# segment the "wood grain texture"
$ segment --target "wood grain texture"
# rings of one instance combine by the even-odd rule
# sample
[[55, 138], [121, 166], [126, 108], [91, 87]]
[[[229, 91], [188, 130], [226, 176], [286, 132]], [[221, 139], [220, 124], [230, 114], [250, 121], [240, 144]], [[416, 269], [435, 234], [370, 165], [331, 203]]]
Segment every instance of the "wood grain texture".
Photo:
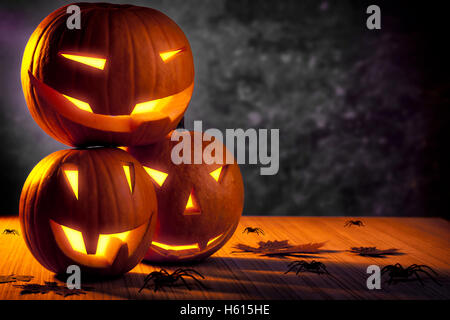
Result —
[[[14, 283], [0, 284], [0, 299], [189, 299], [329, 299], [450, 299], [450, 293], [450, 231], [449, 221], [435, 218], [351, 218], [363, 220], [365, 227], [344, 227], [346, 217], [267, 217], [247, 216], [242, 218], [239, 226], [231, 240], [220, 250], [206, 261], [188, 266], [194, 268], [205, 276], [204, 282], [210, 289], [203, 290], [193, 284], [191, 292], [182, 286], [168, 287], [156, 292], [149, 290], [138, 291], [146, 274], [160, 268], [173, 270], [181, 265], [152, 265], [141, 263], [130, 272], [118, 278], [105, 281], [87, 282], [82, 280], [83, 284], [95, 287], [95, 291], [79, 296], [62, 297], [53, 293], [28, 295], [20, 295], [20, 288], [13, 287]], [[32, 256], [26, 247], [21, 235], [0, 234], [0, 275], [16, 274], [21, 275], [31, 275], [35, 277], [30, 283], [42, 284], [46, 281], [56, 281], [62, 284], [53, 274], [42, 267]], [[412, 264], [427, 264], [438, 272], [442, 286], [438, 286], [430, 280], [425, 280], [424, 287], [418, 282], [411, 282], [388, 285], [383, 277], [382, 290], [368, 290], [366, 286], [366, 267], [375, 263], [381, 267], [398, 262], [405, 266]], [[241, 242], [255, 247], [261, 241], [287, 239], [293, 244], [328, 241], [319, 254], [309, 254], [295, 258], [266, 257], [248, 253], [233, 253], [233, 246]], [[303, 273], [297, 276], [293, 273], [284, 274], [290, 261], [301, 259], [309, 261], [313, 259], [323, 262], [332, 276]], [[364, 257], [346, 251], [355, 246], [375, 246], [381, 249], [398, 248], [401, 254], [382, 258]], [[20, 230], [18, 217], [2, 217], [0, 221], [0, 233], [6, 228]], [[242, 233], [246, 226], [263, 228], [265, 235], [247, 234]]]

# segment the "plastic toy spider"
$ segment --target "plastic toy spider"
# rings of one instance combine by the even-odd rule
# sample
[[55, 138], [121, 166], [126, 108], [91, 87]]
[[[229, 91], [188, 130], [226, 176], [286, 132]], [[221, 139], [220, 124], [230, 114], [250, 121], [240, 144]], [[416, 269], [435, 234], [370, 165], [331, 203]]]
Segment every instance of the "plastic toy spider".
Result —
[[206, 289], [207, 287], [201, 283], [201, 281], [197, 279], [194, 275], [195, 274], [204, 279], [204, 277], [198, 272], [192, 269], [186, 269], [178, 268], [174, 272], [169, 274], [165, 269], [160, 269], [160, 271], [156, 271], [152, 272], [145, 277], [143, 285], [139, 291], [140, 292], [145, 288], [149, 288], [148, 283], [153, 280], [154, 287], [154, 292], [163, 287], [164, 286], [172, 285], [180, 279], [186, 287], [190, 290], [192, 290], [184, 278], [185, 277], [189, 277], [195, 280], [202, 288]]
[[247, 232], [247, 234], [252, 233], [256, 233], [258, 235], [262, 234], [263, 235], [264, 235], [264, 231], [260, 228], [258, 228], [246, 227], [243, 232], [243, 233]]
[[13, 229], [3, 229], [5, 230], [1, 233], [4, 234], [8, 234], [19, 235], [19, 232], [17, 230]]
[[363, 222], [359, 220], [347, 220], [345, 224], [344, 223], [344, 227], [351, 227], [353, 225], [358, 226], [362, 227], [360, 226], [365, 226]]
[[326, 268], [326, 267], [323, 263], [312, 260], [309, 264], [306, 260], [303, 260], [299, 261], [294, 261], [288, 265], [289, 269], [284, 273], [286, 274], [296, 269], [296, 275], [297, 275], [301, 272], [309, 272], [319, 274], [328, 274], [329, 276], [329, 273]]
[[[395, 265], [388, 265], [382, 268], [381, 273], [382, 275], [388, 272], [389, 279], [387, 284], [402, 282], [417, 280], [424, 286], [422, 279], [419, 275], [419, 272], [423, 273], [433, 280], [436, 284], [441, 285], [429, 272], [423, 269], [427, 269], [430, 271], [436, 276], [438, 275], [432, 268], [426, 265], [420, 265], [414, 264], [404, 269], [400, 263], [396, 263]], [[410, 278], [414, 276], [417, 278]]]

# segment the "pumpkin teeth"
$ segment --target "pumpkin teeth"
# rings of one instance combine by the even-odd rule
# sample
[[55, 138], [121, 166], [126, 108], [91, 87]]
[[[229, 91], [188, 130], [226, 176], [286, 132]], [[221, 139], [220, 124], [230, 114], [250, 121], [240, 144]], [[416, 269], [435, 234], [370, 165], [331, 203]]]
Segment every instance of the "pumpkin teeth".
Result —
[[[119, 252], [123, 246], [126, 246], [129, 256], [134, 253], [137, 243], [133, 238], [140, 238], [147, 229], [149, 222], [145, 223], [134, 229], [119, 233], [109, 234], [99, 234], [95, 253], [89, 253], [86, 249], [86, 243], [82, 232], [68, 227], [51, 220], [50, 221], [50, 226], [57, 240], [58, 245], [66, 255], [77, 261], [80, 259], [79, 263], [98, 267], [103, 266], [112, 265], [116, 259]], [[61, 236], [66, 238], [68, 243], [64, 246]], [[85, 260], [86, 256], [93, 260]]]
[[93, 113], [93, 111], [89, 104], [85, 102], [69, 96], [62, 94], [65, 98], [71, 102], [77, 107], [82, 110], [85, 111], [92, 113]]
[[199, 249], [199, 248], [198, 244], [182, 245], [170, 245], [162, 243], [156, 242], [155, 241], [151, 244], [157, 247], [161, 248], [165, 250], [179, 251], [188, 250]]

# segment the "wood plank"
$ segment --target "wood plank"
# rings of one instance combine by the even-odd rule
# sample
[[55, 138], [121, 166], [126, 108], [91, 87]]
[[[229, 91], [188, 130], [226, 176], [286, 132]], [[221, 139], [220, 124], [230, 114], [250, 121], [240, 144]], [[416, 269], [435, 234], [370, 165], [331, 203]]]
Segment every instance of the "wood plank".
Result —
[[[81, 296], [71, 296], [64, 298], [53, 293], [42, 295], [28, 295], [20, 296], [20, 289], [14, 287], [12, 283], [0, 284], [0, 299], [69, 299], [73, 300], [92, 299], [237, 299], [241, 300], [264, 299], [444, 299], [450, 299], [449, 281], [450, 275], [449, 235], [450, 225], [448, 221], [436, 218], [351, 217], [364, 221], [365, 227], [344, 227], [345, 221], [351, 219], [344, 217], [272, 217], [244, 216], [231, 240], [220, 250], [207, 260], [191, 266], [207, 277], [204, 283], [210, 288], [206, 290], [195, 287], [190, 291], [181, 286], [164, 288], [156, 293], [150, 290], [138, 291], [146, 274], [161, 268], [171, 270], [179, 266], [151, 265], [142, 262], [130, 272], [116, 279], [84, 284], [95, 287], [95, 291]], [[46, 281], [56, 281], [62, 283], [36, 261], [28, 250], [21, 235], [0, 234], [0, 275], [18, 274], [23, 275], [32, 275], [36, 277], [30, 282], [42, 284]], [[381, 267], [399, 262], [404, 266], [415, 264], [427, 264], [439, 273], [440, 287], [429, 280], [425, 280], [425, 286], [421, 286], [417, 281], [388, 286], [384, 281], [381, 290], [368, 290], [366, 286], [366, 268], [373, 263]], [[248, 253], [233, 253], [235, 244], [240, 243], [255, 246], [261, 241], [287, 239], [292, 244], [299, 244], [328, 241], [321, 252], [317, 254], [307, 254], [298, 258], [266, 257]], [[315, 260], [323, 262], [332, 276], [303, 273], [297, 276], [293, 273], [285, 274], [288, 263], [296, 259]], [[375, 246], [381, 249], [398, 248], [402, 254], [383, 258], [363, 257], [347, 251], [354, 246]], [[0, 232], [7, 228], [21, 231], [17, 217], [0, 217]], [[243, 230], [248, 226], [262, 228], [266, 235], [244, 234]]]

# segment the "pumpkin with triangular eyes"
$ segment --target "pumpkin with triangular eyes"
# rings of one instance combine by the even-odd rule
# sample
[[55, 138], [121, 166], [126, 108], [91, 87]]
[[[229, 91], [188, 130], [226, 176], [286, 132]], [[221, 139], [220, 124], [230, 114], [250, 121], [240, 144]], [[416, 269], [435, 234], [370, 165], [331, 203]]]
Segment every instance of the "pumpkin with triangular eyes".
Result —
[[178, 25], [164, 14], [154, 9], [143, 7], [102, 3], [78, 3], [81, 14], [81, 29], [69, 30], [66, 25], [68, 17], [65, 6], [53, 12], [40, 23], [28, 41], [23, 57], [21, 75], [24, 94], [31, 115], [43, 130], [57, 140], [70, 146], [145, 145], [160, 140], [180, 122], [191, 98], [194, 84], [194, 69], [192, 53], [188, 40]]
[[215, 155], [216, 162], [193, 164], [194, 151], [203, 152], [211, 142], [193, 139], [193, 132], [183, 132], [184, 139], [195, 140], [190, 144], [191, 158], [191, 164], [182, 163], [177, 165], [172, 161], [171, 154], [174, 147], [181, 142], [172, 141], [170, 136], [159, 142], [149, 146], [131, 147], [127, 148], [128, 152], [138, 160], [154, 181], [158, 202], [158, 220], [151, 246], [144, 259], [148, 261], [163, 262], [199, 260], [206, 258], [221, 248], [232, 236], [239, 222], [242, 213], [244, 200], [244, 191], [242, 178], [239, 167], [232, 156], [221, 142], [215, 141], [216, 146], [220, 146], [221, 156]]
[[86, 274], [107, 275], [117, 275], [129, 271], [142, 260], [150, 244], [155, 229], [157, 217], [157, 202], [153, 184], [142, 166], [131, 156], [123, 150], [111, 148], [89, 148], [57, 151], [40, 161], [31, 172], [24, 185], [20, 200], [20, 222], [25, 241], [33, 256], [46, 268], [56, 273], [64, 273], [69, 265], [78, 265]]

